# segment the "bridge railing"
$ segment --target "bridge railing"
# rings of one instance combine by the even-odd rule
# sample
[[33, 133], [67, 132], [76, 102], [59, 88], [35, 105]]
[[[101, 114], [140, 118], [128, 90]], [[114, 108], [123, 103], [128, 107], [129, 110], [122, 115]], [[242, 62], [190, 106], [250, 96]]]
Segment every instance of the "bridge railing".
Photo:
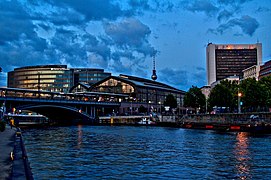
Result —
[[107, 95], [107, 97], [104, 97], [98, 94], [97, 95], [93, 94], [89, 95], [87, 94], [67, 93], [54, 92], [42, 91], [28, 90], [24, 89], [10, 88], [0, 88], [0, 98], [3, 99], [17, 100], [38, 101], [54, 102], [59, 102], [64, 103], [62, 102], [70, 103], [75, 103], [73, 102], [85, 104], [89, 103], [93, 104], [120, 104], [119, 102], [119, 98], [115, 97], [111, 94]]

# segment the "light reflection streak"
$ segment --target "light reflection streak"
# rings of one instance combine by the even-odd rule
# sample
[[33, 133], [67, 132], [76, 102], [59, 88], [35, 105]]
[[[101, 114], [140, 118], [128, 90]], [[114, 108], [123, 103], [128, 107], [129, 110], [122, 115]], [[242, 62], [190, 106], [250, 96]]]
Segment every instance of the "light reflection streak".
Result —
[[236, 164], [237, 175], [240, 179], [244, 180], [247, 179], [251, 179], [250, 168], [250, 153], [248, 147], [249, 147], [249, 143], [248, 134], [244, 132], [240, 132], [237, 134], [236, 141], [237, 139], [236, 144], [234, 151], [235, 157], [237, 161]]
[[83, 134], [82, 127], [82, 125], [78, 125], [78, 135], [77, 144], [77, 148], [80, 149], [81, 147]]

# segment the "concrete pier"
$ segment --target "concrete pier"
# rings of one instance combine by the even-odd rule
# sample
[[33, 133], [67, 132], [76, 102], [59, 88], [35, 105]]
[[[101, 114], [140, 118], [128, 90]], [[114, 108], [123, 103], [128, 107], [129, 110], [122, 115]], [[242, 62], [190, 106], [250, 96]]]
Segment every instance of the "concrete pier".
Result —
[[6, 125], [6, 127], [5, 131], [1, 132], [0, 133], [0, 167], [1, 171], [0, 175], [0, 179], [19, 179], [26, 180], [24, 179], [32, 180], [33, 178], [26, 153], [23, 140], [20, 129], [13, 127], [11, 130], [10, 126]]
[[18, 128], [16, 133], [15, 140], [14, 148], [13, 152], [14, 154], [14, 158], [12, 168], [12, 179], [22, 179], [33, 180], [33, 178], [30, 166], [28, 160], [27, 154], [25, 148], [23, 138], [21, 132], [22, 131]]
[[12, 164], [13, 162], [11, 159], [10, 154], [13, 150], [14, 148], [15, 138], [16, 128], [11, 129], [7, 124], [5, 131], [4, 132], [0, 132], [0, 167], [1, 171], [0, 175], [0, 179], [11, 179], [12, 168]]

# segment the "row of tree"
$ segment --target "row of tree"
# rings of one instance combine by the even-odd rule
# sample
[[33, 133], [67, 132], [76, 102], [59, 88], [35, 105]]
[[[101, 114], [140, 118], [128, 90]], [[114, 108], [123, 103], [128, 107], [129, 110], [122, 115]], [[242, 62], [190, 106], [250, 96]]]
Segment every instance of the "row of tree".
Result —
[[184, 100], [184, 107], [191, 107], [196, 109], [202, 113], [207, 111], [210, 112], [214, 110], [214, 107], [223, 108], [224, 112], [237, 112], [238, 108], [238, 102], [241, 107], [243, 113], [244, 112], [268, 111], [271, 106], [271, 76], [262, 78], [258, 81], [254, 78], [249, 78], [241, 81], [239, 85], [237, 81], [230, 81], [226, 80], [222, 81], [213, 88], [212, 88], [208, 98], [206, 99], [201, 90], [201, 89], [193, 85], [185, 95]]

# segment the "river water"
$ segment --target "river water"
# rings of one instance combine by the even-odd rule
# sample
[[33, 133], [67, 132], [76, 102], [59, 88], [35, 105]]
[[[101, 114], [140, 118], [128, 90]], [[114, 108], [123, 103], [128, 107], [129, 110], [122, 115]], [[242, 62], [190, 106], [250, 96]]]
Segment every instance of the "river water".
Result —
[[80, 126], [62, 127], [57, 127], [45, 129], [27, 129], [23, 134], [27, 152], [32, 170], [35, 179], [146, 179], [271, 179], [271, 135], [252, 136], [246, 133], [219, 133], [214, 131], [159, 127], [106, 126]]

